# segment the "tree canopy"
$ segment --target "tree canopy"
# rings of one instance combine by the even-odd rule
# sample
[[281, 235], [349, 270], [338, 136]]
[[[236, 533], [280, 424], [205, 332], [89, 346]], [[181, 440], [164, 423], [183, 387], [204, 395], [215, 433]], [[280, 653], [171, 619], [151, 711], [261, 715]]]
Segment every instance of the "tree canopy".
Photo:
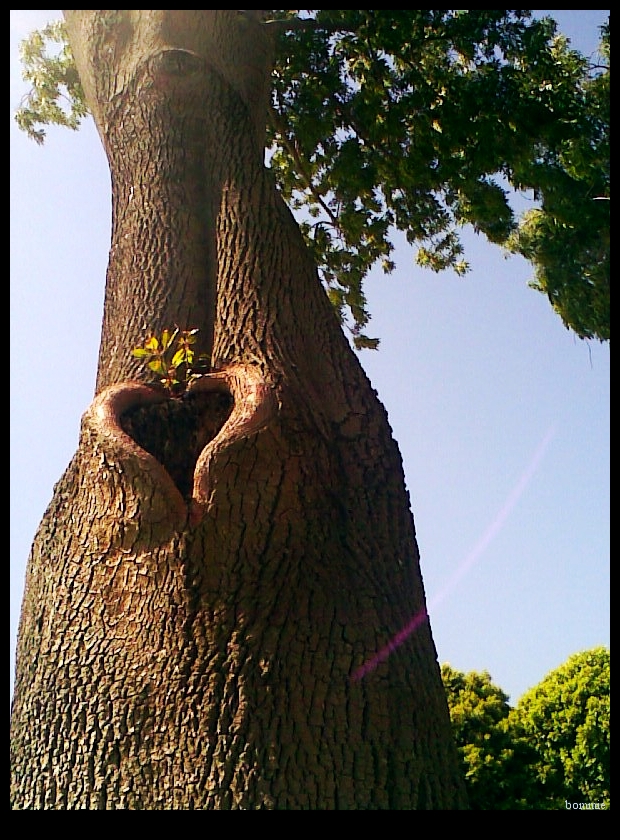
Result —
[[[599, 66], [572, 49], [551, 19], [534, 20], [529, 10], [269, 10], [263, 24], [273, 29], [278, 46], [272, 78], [271, 117], [266, 136], [268, 161], [281, 192], [297, 215], [329, 296], [358, 347], [376, 347], [379, 341], [365, 334], [369, 318], [362, 281], [377, 263], [388, 273], [393, 269], [393, 231], [402, 231], [415, 250], [417, 263], [438, 272], [448, 268], [461, 275], [469, 270], [458, 231], [465, 225], [531, 262], [536, 273], [531, 285], [546, 294], [566, 326], [582, 338], [609, 340], [609, 25], [603, 27]], [[33, 35], [23, 44], [24, 75], [33, 90], [17, 113], [18, 124], [40, 143], [45, 138], [41, 123], [60, 123], [76, 128], [87, 111], [60, 21]], [[536, 199], [534, 208], [519, 217], [511, 204], [516, 193]]]
[[535, 758], [535, 750], [522, 736], [512, 717], [508, 697], [501, 688], [493, 683], [488, 672], [460, 672], [445, 663], [440, 670], [447, 696], [454, 737], [461, 757], [470, 806], [474, 810], [513, 810], [530, 809], [533, 791], [533, 775], [529, 767]]
[[453, 731], [462, 761], [471, 808], [475, 810], [534, 810], [564, 809], [566, 802], [598, 803], [602, 807], [609, 807], [610, 789], [610, 651], [601, 647], [575, 654], [522, 696], [514, 708], [510, 706], [507, 695], [492, 681], [489, 672], [459, 672], [447, 664], [442, 665], [442, 677], [447, 696]]
[[548, 674], [542, 681], [520, 698], [515, 711], [516, 718], [527, 740], [536, 750], [537, 757], [534, 767], [538, 779], [541, 783], [546, 807], [563, 807], [566, 800], [571, 801], [609, 803], [610, 793], [610, 650], [600, 647], [574, 654], [562, 665]]

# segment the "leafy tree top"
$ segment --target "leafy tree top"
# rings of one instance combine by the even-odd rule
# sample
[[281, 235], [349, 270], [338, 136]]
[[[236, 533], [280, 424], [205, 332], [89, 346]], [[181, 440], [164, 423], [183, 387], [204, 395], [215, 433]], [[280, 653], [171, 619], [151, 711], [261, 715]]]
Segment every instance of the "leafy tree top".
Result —
[[[398, 229], [416, 249], [416, 262], [435, 271], [450, 269], [463, 275], [468, 269], [458, 231], [468, 224], [491, 241], [529, 258], [535, 269], [534, 287], [546, 293], [567, 327], [583, 338], [609, 339], [609, 72], [609, 26], [603, 30], [602, 67], [594, 68], [559, 35], [552, 19], [534, 20], [526, 10], [269, 10], [263, 20], [276, 37], [276, 60], [272, 77], [272, 97], [266, 141], [269, 163], [281, 193], [297, 214], [328, 293], [358, 347], [376, 347], [378, 342], [364, 334], [369, 318], [363, 288], [364, 279], [375, 263], [392, 272], [393, 232]], [[64, 37], [61, 22], [31, 36], [23, 46], [24, 75], [33, 90], [17, 113], [18, 124], [40, 143], [44, 135], [39, 123], [61, 123], [76, 128], [86, 109]], [[539, 205], [518, 223], [510, 203], [511, 189], [536, 195]], [[49, 40], [63, 45], [48, 57], [45, 46]]]
[[555, 798], [561, 806], [564, 800], [609, 803], [610, 791], [610, 651], [603, 646], [574, 654], [562, 665], [548, 674], [542, 681], [522, 696], [515, 710], [517, 718], [527, 740], [535, 747], [539, 757], [537, 772], [550, 801]]
[[508, 697], [501, 688], [493, 683], [488, 672], [459, 672], [447, 664], [443, 664], [440, 668], [448, 702], [453, 733], [462, 764], [471, 810], [516, 810], [529, 809], [533, 793], [532, 776], [529, 767], [535, 756], [533, 749], [522, 737], [512, 717]]
[[441, 668], [455, 740], [461, 757], [471, 808], [475, 810], [532, 810], [565, 809], [565, 802], [597, 803], [602, 807], [608, 807], [610, 794], [610, 653], [607, 648], [598, 647], [575, 654], [523, 695], [514, 708], [509, 705], [507, 695], [492, 681], [488, 672], [459, 672], [446, 663]]

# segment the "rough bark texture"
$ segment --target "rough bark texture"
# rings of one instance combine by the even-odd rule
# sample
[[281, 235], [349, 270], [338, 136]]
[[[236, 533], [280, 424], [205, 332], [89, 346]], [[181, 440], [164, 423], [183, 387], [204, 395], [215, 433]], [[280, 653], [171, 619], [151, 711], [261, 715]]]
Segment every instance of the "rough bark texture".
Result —
[[[18, 644], [17, 678], [12, 713], [12, 809], [250, 810], [455, 809], [467, 807], [425, 604], [413, 523], [399, 454], [384, 410], [342, 333], [296, 227], [262, 162], [262, 133], [271, 46], [256, 19], [225, 11], [81, 11], [65, 11], [74, 54], [110, 163], [113, 188], [113, 224], [96, 398], [84, 416], [78, 451], [60, 481], [36, 536], [29, 562]], [[146, 332], [174, 324], [199, 329], [214, 370], [172, 403], [148, 386], [131, 352]]]

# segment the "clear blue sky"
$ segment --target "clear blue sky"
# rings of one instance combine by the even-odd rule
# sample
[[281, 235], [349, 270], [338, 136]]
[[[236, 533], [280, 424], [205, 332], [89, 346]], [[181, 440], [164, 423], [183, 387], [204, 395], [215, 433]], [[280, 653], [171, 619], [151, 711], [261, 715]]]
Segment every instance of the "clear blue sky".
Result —
[[[366, 286], [372, 318], [369, 332], [382, 338], [379, 352], [363, 351], [361, 360], [386, 408], [402, 455], [415, 520], [432, 629], [440, 660], [460, 670], [487, 670], [515, 704], [522, 693], [577, 651], [609, 644], [610, 346], [580, 341], [566, 330], [545, 297], [527, 287], [530, 271], [523, 260], [510, 258], [472, 234], [466, 241], [473, 272], [465, 278], [430, 274], [414, 266], [412, 251], [404, 244], [397, 247], [397, 270], [392, 276], [374, 275]], [[26, 89], [18, 62], [18, 42], [34, 28], [60, 16], [60, 11], [10, 10], [11, 199], [10, 250], [11, 591], [10, 608], [11, 686], [13, 677], [15, 644], [28, 552], [57, 482], [77, 448], [80, 418], [93, 397], [110, 231], [110, 186], [107, 162], [91, 120], [77, 133], [52, 129], [43, 149], [17, 130], [12, 115]], [[552, 14], [578, 50], [594, 53], [608, 10], [537, 11]]]

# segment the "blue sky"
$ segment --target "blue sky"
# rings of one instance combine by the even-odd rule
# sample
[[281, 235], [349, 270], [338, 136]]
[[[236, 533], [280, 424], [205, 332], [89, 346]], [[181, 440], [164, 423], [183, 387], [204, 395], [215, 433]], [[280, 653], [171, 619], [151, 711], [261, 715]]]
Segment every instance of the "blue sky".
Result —
[[[523, 259], [509, 258], [473, 234], [466, 235], [466, 250], [473, 271], [464, 278], [432, 274], [415, 267], [410, 247], [400, 242], [396, 253], [397, 269], [391, 277], [373, 273], [366, 288], [372, 319], [368, 333], [382, 338], [379, 352], [364, 351], [360, 358], [386, 409], [402, 454], [416, 527], [431, 624], [439, 659], [462, 671], [487, 670], [513, 702], [573, 653], [599, 645], [609, 646], [610, 345], [582, 341], [566, 330], [544, 296], [526, 287], [531, 272]], [[105, 156], [91, 120], [77, 133], [52, 128], [42, 149], [17, 130], [12, 116], [26, 90], [19, 64], [17, 43], [33, 29], [61, 16], [58, 10], [10, 10], [10, 471], [11, 520], [10, 665], [12, 687], [15, 645], [27, 558], [35, 533], [58, 480], [77, 448], [80, 419], [94, 393], [110, 229], [110, 180]], [[608, 10], [534, 11], [553, 15], [576, 48], [594, 53]]]

